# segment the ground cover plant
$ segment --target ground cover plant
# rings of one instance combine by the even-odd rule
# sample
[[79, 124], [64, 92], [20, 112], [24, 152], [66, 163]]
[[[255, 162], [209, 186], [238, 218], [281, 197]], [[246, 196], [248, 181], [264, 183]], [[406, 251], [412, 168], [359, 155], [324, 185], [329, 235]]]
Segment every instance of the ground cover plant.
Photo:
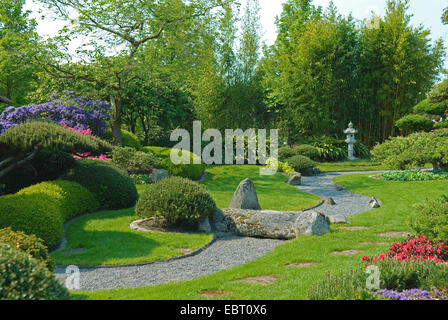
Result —
[[[448, 186], [448, 181], [414, 182], [397, 182], [371, 179], [368, 174], [338, 176], [334, 182], [343, 186], [350, 191], [376, 197], [382, 201], [383, 207], [349, 218], [353, 226], [367, 226], [367, 230], [350, 231], [332, 228], [332, 233], [317, 237], [302, 237], [287, 242], [265, 256], [243, 265], [193, 280], [132, 289], [103, 290], [92, 292], [75, 292], [75, 297], [79, 299], [207, 299], [198, 294], [204, 290], [218, 290], [231, 293], [218, 299], [307, 299], [310, 288], [321, 281], [328, 272], [334, 274], [359, 267], [362, 256], [375, 256], [387, 250], [394, 241], [405, 240], [405, 237], [390, 237], [378, 233], [403, 231], [412, 232], [406, 222], [408, 216], [413, 215], [410, 209], [410, 204], [422, 202], [426, 197], [435, 198], [440, 197]], [[266, 286], [246, 284], [234, 281], [246, 277], [273, 274], [281, 276], [275, 283]], [[348, 257], [341, 255], [330, 255], [330, 252], [350, 249], [359, 250], [363, 253]], [[284, 266], [295, 262], [317, 262], [314, 266], [306, 268], [293, 268]], [[216, 167], [220, 172], [230, 174], [231, 170], [224, 167]], [[262, 201], [263, 197], [259, 197], [263, 209]], [[229, 188], [228, 193], [235, 191]], [[289, 205], [283, 203], [284, 208]]]
[[381, 173], [381, 177], [386, 180], [397, 181], [423, 181], [440, 180], [444, 180], [448, 179], [448, 172], [440, 170], [436, 170], [428, 172], [429, 171], [413, 170], [405, 170], [407, 171], [391, 172], [387, 172]]

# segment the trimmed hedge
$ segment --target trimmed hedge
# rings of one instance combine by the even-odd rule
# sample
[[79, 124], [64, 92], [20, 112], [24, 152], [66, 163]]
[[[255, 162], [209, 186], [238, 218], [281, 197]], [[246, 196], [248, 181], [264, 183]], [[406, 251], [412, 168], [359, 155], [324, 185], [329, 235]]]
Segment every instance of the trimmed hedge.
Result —
[[427, 132], [433, 129], [434, 125], [433, 121], [421, 115], [412, 114], [404, 117], [400, 119], [396, 122], [396, 126], [403, 134], [407, 135], [416, 132], [423, 131]]
[[309, 158], [304, 156], [298, 155], [296, 155], [286, 160], [286, 164], [287, 163], [297, 172], [299, 172], [304, 175], [312, 175], [314, 167], [315, 168], [317, 164], [317, 163], [313, 161]]
[[[136, 135], [131, 132], [122, 129], [121, 131], [122, 145], [124, 147], [129, 147], [133, 148], [137, 150], [141, 150], [142, 148], [140, 141]], [[111, 143], [113, 140], [112, 130], [109, 127], [101, 137], [105, 140]]]
[[216, 211], [216, 204], [208, 192], [201, 186], [187, 179], [178, 177], [170, 177], [152, 185], [149, 185], [139, 200], [136, 206], [136, 214], [142, 217], [164, 217], [168, 223], [173, 225], [180, 224], [184, 224], [188, 226], [195, 226], [207, 217], [213, 215]]
[[301, 145], [300, 145], [294, 149], [296, 153], [296, 155], [300, 155], [305, 156], [315, 161], [317, 161], [318, 160], [320, 155], [318, 149], [313, 146], [305, 144]]
[[17, 193], [18, 195], [43, 194], [49, 196], [56, 202], [61, 211], [64, 220], [70, 219], [82, 213], [91, 212], [96, 212], [99, 208], [99, 203], [91, 192], [78, 183], [71, 181], [58, 180], [54, 181], [44, 182], [34, 186], [26, 188]]
[[57, 246], [62, 238], [63, 230], [63, 225], [66, 220], [87, 212], [91, 212], [98, 209], [98, 202], [92, 194], [88, 190], [77, 183], [70, 181], [53, 181], [38, 184], [24, 189], [18, 193], [0, 197], [0, 228], [10, 227], [15, 231], [22, 231], [27, 234], [34, 235], [42, 239], [47, 247], [52, 247]]
[[38, 261], [32, 258], [27, 254], [14, 249], [5, 245], [0, 245], [0, 299], [9, 300], [66, 300], [70, 299], [68, 291], [59, 281], [55, 279], [52, 273], [46, 269], [45, 264]]
[[[201, 159], [201, 164], [193, 164], [193, 160], [200, 158], [195, 154], [184, 150], [190, 157], [190, 164], [179, 164], [177, 165], [173, 164], [170, 158], [172, 148], [154, 147], [145, 147], [142, 149], [146, 152], [151, 152], [164, 160], [161, 163], [161, 167], [169, 172], [173, 176], [177, 176], [194, 180], [199, 180], [205, 171], [206, 166]], [[181, 150], [179, 150], [178, 154], [181, 155]]]
[[295, 150], [289, 147], [282, 147], [278, 149], [278, 160], [282, 162], [283, 162], [292, 157], [296, 155], [298, 155]]
[[10, 227], [15, 231], [22, 231], [28, 234], [32, 234], [42, 239], [47, 247], [54, 247], [59, 243], [62, 237], [64, 220], [57, 202], [49, 196], [45, 194], [39, 194], [17, 194], [4, 196], [0, 197], [0, 228]]
[[77, 182], [94, 194], [102, 209], [106, 209], [115, 210], [133, 207], [138, 199], [137, 189], [131, 177], [123, 170], [109, 163], [103, 161], [89, 160], [80, 160], [75, 168], [71, 169], [64, 177], [64, 179]]
[[27, 254], [33, 258], [37, 260], [46, 264], [47, 268], [51, 271], [53, 271], [55, 267], [54, 261], [53, 260], [48, 253], [48, 250], [41, 239], [33, 235], [28, 235], [21, 231], [15, 232], [9, 227], [4, 229], [0, 229], [0, 245], [7, 245], [11, 247]]

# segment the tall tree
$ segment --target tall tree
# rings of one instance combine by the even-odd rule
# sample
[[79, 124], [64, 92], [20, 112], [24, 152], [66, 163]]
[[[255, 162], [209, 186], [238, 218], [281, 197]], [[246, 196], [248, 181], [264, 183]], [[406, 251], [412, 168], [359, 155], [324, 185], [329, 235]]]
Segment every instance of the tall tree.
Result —
[[88, 37], [88, 43], [78, 51], [83, 62], [82, 67], [72, 68], [72, 56], [59, 54], [55, 57], [45, 56], [41, 60], [48, 72], [57, 77], [69, 77], [90, 82], [102, 88], [109, 93], [112, 110], [112, 128], [115, 144], [121, 144], [121, 129], [124, 92], [128, 86], [136, 77], [139, 73], [137, 69], [139, 65], [135, 62], [143, 47], [153, 40], [160, 38], [163, 33], [177, 28], [181, 28], [183, 23], [207, 14], [210, 10], [232, 0], [215, 0], [211, 1], [201, 0], [186, 1], [180, 0], [152, 1], [132, 0], [39, 0], [54, 10], [61, 17], [69, 22], [68, 27], [64, 28], [60, 36], [54, 39], [59, 48], [66, 47], [69, 39], [82, 35]]
[[36, 66], [28, 61], [21, 58], [21, 56], [28, 55], [30, 48], [35, 45], [38, 39], [37, 33], [35, 32], [36, 22], [29, 18], [30, 11], [24, 11], [25, 0], [0, 0], [0, 94], [5, 98], [0, 103], [14, 104], [18, 106], [26, 103], [26, 96], [32, 89], [36, 76], [37, 70]]

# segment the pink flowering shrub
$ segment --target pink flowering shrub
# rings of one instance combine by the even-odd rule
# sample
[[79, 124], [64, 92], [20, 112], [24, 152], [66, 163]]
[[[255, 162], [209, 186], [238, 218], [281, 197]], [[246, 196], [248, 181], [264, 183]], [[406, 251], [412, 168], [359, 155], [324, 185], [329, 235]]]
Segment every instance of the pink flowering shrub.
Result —
[[432, 261], [436, 263], [444, 263], [448, 262], [448, 244], [443, 242], [430, 240], [421, 235], [416, 236], [410, 236], [408, 240], [400, 243], [395, 242], [391, 246], [388, 253], [383, 253], [375, 257], [362, 257], [363, 261], [374, 263], [384, 260], [388, 258], [397, 261], [403, 262]]
[[[76, 155], [72, 156], [76, 159], [87, 159], [105, 161], [109, 161], [111, 160], [107, 157], [108, 156], [103, 154], [97, 157], [91, 156], [90, 152], [85, 152], [87, 153], [83, 153]], [[77, 129], [67, 126], [64, 122], [60, 122], [61, 125], [65, 128], [69, 130], [81, 133], [88, 136], [92, 135], [92, 131], [90, 128], [86, 129]]]

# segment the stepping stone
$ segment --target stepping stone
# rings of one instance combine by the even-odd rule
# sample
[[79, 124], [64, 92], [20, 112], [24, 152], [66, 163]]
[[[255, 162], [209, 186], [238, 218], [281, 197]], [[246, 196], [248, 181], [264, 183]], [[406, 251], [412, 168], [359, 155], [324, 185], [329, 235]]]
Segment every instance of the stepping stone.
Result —
[[387, 245], [390, 243], [386, 242], [363, 242], [360, 244], [365, 245]]
[[369, 227], [359, 226], [342, 226], [340, 227], [336, 227], [336, 229], [346, 230], [353, 231], [366, 230], [370, 229]]
[[173, 250], [184, 252], [183, 253], [186, 255], [190, 254], [194, 252], [195, 251], [191, 249], [177, 248]]
[[285, 267], [310, 267], [315, 266], [320, 264], [321, 263], [313, 262], [303, 262], [301, 263], [293, 263], [285, 265]]
[[342, 251], [335, 251], [329, 254], [333, 255], [337, 255], [352, 256], [357, 255], [362, 253], [364, 251], [358, 250], [346, 250]]
[[350, 223], [346, 216], [342, 214], [338, 214], [332, 215], [328, 214], [324, 214], [329, 220], [331, 224], [348, 224]]
[[278, 275], [270, 275], [266, 276], [261, 276], [244, 278], [236, 281], [238, 282], [242, 282], [250, 284], [258, 284], [267, 285], [273, 283], [279, 279], [281, 277]]
[[210, 290], [208, 291], [202, 291], [199, 295], [207, 297], [216, 297], [233, 294], [233, 292], [229, 292], [216, 290]]
[[379, 236], [386, 237], [407, 237], [411, 234], [408, 232], [400, 232], [396, 231], [398, 232], [390, 232], [378, 233]]
[[74, 249], [70, 249], [63, 251], [63, 254], [68, 255], [73, 254], [77, 254], [86, 252], [86, 249], [84, 248], [72, 248]]
[[325, 200], [325, 204], [328, 205], [332, 206], [336, 205], [336, 203], [333, 198], [330, 197]]

